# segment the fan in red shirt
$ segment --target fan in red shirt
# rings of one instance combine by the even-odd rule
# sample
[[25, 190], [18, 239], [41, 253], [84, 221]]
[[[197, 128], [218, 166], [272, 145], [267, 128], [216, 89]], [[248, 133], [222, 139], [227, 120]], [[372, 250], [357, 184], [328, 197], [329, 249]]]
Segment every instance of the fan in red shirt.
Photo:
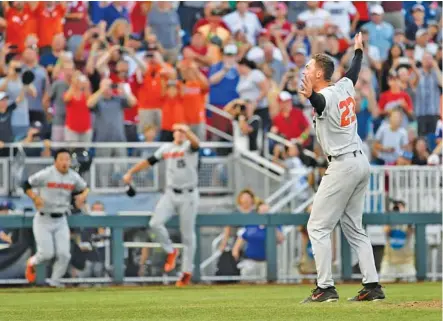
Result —
[[64, 33], [67, 40], [74, 35], [83, 35], [88, 29], [88, 11], [87, 4], [83, 1], [68, 1], [67, 4], [67, 12], [65, 18], [64, 29]]
[[310, 126], [309, 122], [301, 109], [292, 107], [292, 97], [290, 93], [286, 91], [282, 91], [279, 95], [278, 99], [280, 104], [280, 112], [274, 117], [271, 132], [282, 136], [288, 140], [296, 140], [306, 147], [310, 141], [309, 132], [310, 134]]
[[213, 14], [217, 10], [217, 6], [216, 4], [212, 2], [208, 2], [205, 6], [204, 11], [204, 17], [199, 19], [196, 23], [193, 28], [193, 33], [197, 32], [200, 28], [200, 27], [211, 24], [212, 25], [212, 29], [217, 29], [215, 28], [219, 27], [223, 28], [230, 33], [230, 29], [229, 28], [223, 20], [219, 17]]
[[7, 1], [3, 1], [2, 3], [4, 11], [6, 23], [6, 37], [5, 42], [10, 45], [17, 47], [16, 52], [23, 53], [25, 40], [29, 34], [37, 34], [36, 21], [35, 14], [34, 10], [35, 8], [21, 1], [14, 2], [10, 7]]
[[77, 72], [73, 77], [71, 84], [67, 92], [64, 94], [63, 99], [66, 105], [65, 139], [66, 141], [75, 142], [91, 142], [93, 133], [92, 134], [91, 118], [90, 111], [87, 105], [87, 100], [90, 95], [90, 89], [87, 77], [79, 72]]
[[183, 49], [183, 57], [186, 61], [186, 59], [192, 60], [196, 62], [201, 72], [207, 76], [209, 72], [209, 67], [211, 64], [211, 59], [208, 55], [208, 47], [206, 43], [206, 40], [203, 34], [199, 32], [197, 32], [192, 36], [190, 45]]
[[148, 1], [137, 1], [133, 7], [130, 14], [130, 18], [132, 30], [132, 32], [141, 35], [143, 32], [147, 22], [147, 16], [151, 8], [152, 4], [152, 2]]
[[66, 13], [66, 8], [64, 3], [56, 4], [58, 3], [48, 1], [44, 3], [40, 2], [36, 10], [36, 18], [38, 21], [38, 29], [39, 47], [43, 49], [50, 49], [52, 42], [53, 38], [56, 34], [63, 33], [63, 29], [64, 17]]
[[[401, 90], [401, 84], [397, 72], [391, 71], [388, 77], [388, 82], [389, 90], [381, 93], [379, 101], [380, 114], [385, 117], [392, 110], [398, 107], [401, 107], [404, 113], [407, 118], [411, 119], [413, 114], [413, 105], [411, 97], [406, 92]], [[406, 121], [406, 119], [403, 120]]]
[[[288, 10], [286, 4], [282, 2], [276, 4], [276, 11], [275, 20], [271, 22], [266, 25], [266, 29], [270, 31], [272, 33], [271, 34], [276, 31], [278, 31], [280, 35], [281, 38], [284, 39], [290, 34], [292, 29], [292, 25], [287, 19], [287, 14]], [[275, 42], [274, 36], [271, 41]]]
[[169, 142], [173, 140], [173, 128], [174, 124], [184, 124], [185, 122], [183, 99], [181, 92], [181, 88], [180, 83], [176, 80], [170, 80], [167, 81], [165, 92], [163, 98], [163, 112], [161, 120], [161, 128], [160, 141]]
[[[124, 60], [120, 60], [116, 65], [115, 73], [111, 73], [110, 78], [114, 84], [121, 84], [131, 90], [132, 94], [137, 97], [140, 85], [137, 81], [135, 72], [132, 76], [128, 76], [129, 71], [129, 67], [128, 63]], [[138, 141], [137, 127], [138, 121], [138, 106], [132, 106], [134, 107], [124, 109], [124, 115], [125, 129], [126, 137], [128, 142], [134, 142]]]

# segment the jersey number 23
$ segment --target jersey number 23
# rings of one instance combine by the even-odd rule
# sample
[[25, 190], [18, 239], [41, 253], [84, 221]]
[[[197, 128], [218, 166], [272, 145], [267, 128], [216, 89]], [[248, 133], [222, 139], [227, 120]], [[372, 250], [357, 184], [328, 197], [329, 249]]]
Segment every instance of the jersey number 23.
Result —
[[346, 127], [355, 122], [356, 120], [355, 105], [356, 105], [355, 101], [352, 97], [348, 97], [346, 100], [340, 101], [339, 105], [341, 121], [340, 119], [340, 126], [342, 127]]

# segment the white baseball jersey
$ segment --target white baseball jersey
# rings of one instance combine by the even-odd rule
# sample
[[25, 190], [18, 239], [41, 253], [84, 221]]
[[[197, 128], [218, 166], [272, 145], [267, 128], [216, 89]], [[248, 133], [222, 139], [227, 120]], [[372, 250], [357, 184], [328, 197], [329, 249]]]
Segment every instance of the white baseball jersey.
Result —
[[158, 161], [165, 160], [166, 166], [166, 187], [181, 189], [192, 188], [196, 188], [198, 183], [198, 150], [193, 150], [190, 141], [185, 141], [183, 144], [179, 145], [172, 143], [166, 143], [159, 148], [154, 154], [154, 156]]
[[357, 132], [357, 120], [355, 110], [356, 105], [354, 97], [355, 93], [353, 82], [348, 78], [344, 77], [334, 84], [318, 92], [324, 96], [326, 103], [325, 108], [321, 115], [314, 115], [314, 121], [317, 138], [324, 152], [329, 156], [336, 156], [362, 149], [362, 142]]
[[69, 211], [71, 205], [72, 193], [75, 192], [79, 192], [85, 189], [87, 185], [83, 178], [76, 172], [70, 168], [66, 174], [60, 172], [52, 165], [30, 176], [28, 180], [29, 184], [34, 188], [38, 188], [40, 197], [44, 200], [44, 206], [40, 211], [44, 213], [65, 213]]

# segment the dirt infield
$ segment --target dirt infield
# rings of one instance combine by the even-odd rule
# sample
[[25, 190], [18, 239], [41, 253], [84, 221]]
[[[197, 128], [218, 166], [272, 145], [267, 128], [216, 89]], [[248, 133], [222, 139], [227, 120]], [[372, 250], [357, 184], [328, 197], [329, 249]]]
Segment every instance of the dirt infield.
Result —
[[437, 300], [432, 300], [434, 301], [417, 301], [407, 302], [399, 304], [397, 304], [398, 307], [407, 308], [422, 308], [435, 309], [437, 308], [442, 309], [442, 302]]

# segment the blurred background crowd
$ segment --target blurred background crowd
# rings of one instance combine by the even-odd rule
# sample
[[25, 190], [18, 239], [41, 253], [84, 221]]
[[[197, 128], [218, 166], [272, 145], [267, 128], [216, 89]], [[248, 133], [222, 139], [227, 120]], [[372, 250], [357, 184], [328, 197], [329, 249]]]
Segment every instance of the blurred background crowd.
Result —
[[[105, 142], [170, 141], [173, 123], [187, 123], [202, 140], [221, 140], [206, 131], [206, 124], [234, 135], [237, 147], [261, 153], [269, 152], [279, 164], [291, 155], [296, 157], [305, 149], [317, 151], [312, 126], [312, 107], [298, 92], [305, 65], [313, 54], [324, 52], [333, 58], [336, 67], [334, 81], [343, 75], [353, 57], [352, 41], [354, 33], [362, 31], [365, 44], [363, 66], [357, 88], [356, 107], [359, 134], [365, 143], [365, 152], [374, 164], [435, 164], [439, 162], [439, 143], [441, 139], [442, 47], [441, 1], [401, 1], [379, 2], [349, 1], [266, 2], [258, 1], [157, 1], [107, 1], [27, 2], [2, 2], [0, 25], [2, 41], [0, 52], [0, 145], [16, 141], [46, 141], [45, 149], [33, 149], [28, 156], [50, 155], [50, 141]], [[267, 132], [286, 138], [286, 144], [265, 143]], [[101, 156], [124, 156], [126, 149], [106, 149]], [[222, 114], [206, 111], [208, 103], [226, 112]], [[1, 149], [0, 156], [8, 156], [9, 149]]]

